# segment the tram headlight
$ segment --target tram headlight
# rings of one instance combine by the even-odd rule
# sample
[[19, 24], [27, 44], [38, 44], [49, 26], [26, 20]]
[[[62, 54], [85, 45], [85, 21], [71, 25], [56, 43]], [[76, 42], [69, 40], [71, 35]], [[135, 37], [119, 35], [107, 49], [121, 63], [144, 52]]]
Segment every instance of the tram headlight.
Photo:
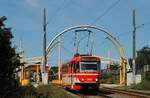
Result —
[[84, 81], [84, 78], [82, 78], [81, 81]]
[[95, 80], [98, 81], [97, 77]]

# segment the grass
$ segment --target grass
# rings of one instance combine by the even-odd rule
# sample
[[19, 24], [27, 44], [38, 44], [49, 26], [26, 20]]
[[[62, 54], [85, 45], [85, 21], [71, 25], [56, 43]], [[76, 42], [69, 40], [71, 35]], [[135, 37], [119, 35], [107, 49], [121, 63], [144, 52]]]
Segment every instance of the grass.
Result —
[[101, 83], [112, 84], [119, 84], [119, 75], [111, 74], [113, 73], [108, 73], [106, 74], [102, 74], [100, 81]]
[[142, 77], [142, 82], [137, 84], [133, 84], [129, 87], [132, 89], [141, 90], [150, 90], [150, 69], [149, 71], [143, 74]]
[[[41, 86], [37, 88], [31, 87], [33, 86], [28, 86], [19, 88], [16, 92], [13, 92], [14, 94], [15, 95], [10, 97], [11, 98], [77, 98], [65, 91], [65, 90], [54, 85], [48, 85], [46, 86]], [[6, 97], [0, 97], [1, 98], [9, 98], [9, 96], [9, 95], [4, 96]]]
[[150, 90], [150, 81], [147, 81], [145, 80], [140, 83], [136, 84], [132, 84], [129, 88], [139, 90]]
[[42, 94], [43, 97], [44, 95], [44, 98], [76, 98], [74, 97], [69, 94], [63, 89], [53, 85], [49, 85], [47, 86], [42, 86], [37, 89], [37, 93], [38, 92]]

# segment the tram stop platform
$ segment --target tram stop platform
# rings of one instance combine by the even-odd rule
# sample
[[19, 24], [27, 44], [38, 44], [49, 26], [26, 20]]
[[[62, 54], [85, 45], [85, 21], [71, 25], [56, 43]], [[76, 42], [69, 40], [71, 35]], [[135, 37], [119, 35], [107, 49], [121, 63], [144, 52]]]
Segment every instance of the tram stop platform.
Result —
[[[100, 88], [108, 88], [112, 89], [110, 88], [117, 90], [124, 90], [134, 92], [136, 92], [148, 94], [150, 95], [150, 90], [139, 90], [127, 88], [123, 88], [119, 86], [121, 85], [117, 84], [100, 84]], [[149, 98], [149, 97], [148, 96], [148, 98]]]
[[102, 88], [104, 87], [111, 88], [117, 88], [121, 86], [118, 84], [100, 84], [101, 89]]
[[50, 83], [54, 84], [61, 85], [62, 80], [52, 80], [52, 82]]

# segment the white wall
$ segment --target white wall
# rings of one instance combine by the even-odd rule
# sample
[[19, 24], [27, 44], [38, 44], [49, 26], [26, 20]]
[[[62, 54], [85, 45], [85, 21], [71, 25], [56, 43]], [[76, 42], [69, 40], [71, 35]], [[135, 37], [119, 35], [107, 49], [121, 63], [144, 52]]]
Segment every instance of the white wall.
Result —
[[[133, 84], [133, 73], [131, 72], [129, 73], [127, 73], [127, 86], [131, 86], [129, 85]], [[141, 75], [136, 75], [136, 82], [135, 80], [136, 84], [141, 82]]]

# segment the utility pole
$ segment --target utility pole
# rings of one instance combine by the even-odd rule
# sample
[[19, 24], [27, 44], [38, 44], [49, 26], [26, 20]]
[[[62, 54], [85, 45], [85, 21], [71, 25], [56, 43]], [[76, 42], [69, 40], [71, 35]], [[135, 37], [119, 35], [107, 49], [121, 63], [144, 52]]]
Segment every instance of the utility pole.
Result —
[[22, 47], [22, 40], [20, 40], [19, 45], [19, 50], [20, 54], [19, 52], [21, 66], [20, 67], [21, 70], [20, 75], [20, 82], [22, 86], [22, 81], [24, 78], [24, 51]]
[[61, 68], [60, 64], [61, 66], [60, 61], [60, 36], [58, 39], [58, 80], [60, 81], [61, 80], [60, 73], [61, 72], [60, 69]]
[[135, 23], [136, 25], [135, 20], [135, 10], [133, 10], [133, 30], [132, 35], [133, 33], [132, 38], [133, 36], [132, 41], [133, 41], [132, 48], [133, 50], [132, 51], [133, 55], [132, 53], [133, 59], [132, 58], [133, 68], [133, 83], [137, 83], [136, 82], [135, 78], [136, 80], [135, 75], [136, 71], [135, 67], [136, 63], [135, 64], [136, 54], [136, 27]]
[[80, 52], [78, 51], [79, 45], [79, 40], [78, 35], [78, 31], [76, 29], [75, 34], [75, 41], [74, 46], [76, 49], [75, 50], [75, 54], [78, 54]]
[[76, 50], [77, 42], [77, 32], [75, 32], [74, 45], [74, 54], [76, 54]]
[[48, 80], [47, 76], [48, 76], [46, 72], [46, 62], [47, 64], [46, 55], [46, 10], [44, 7], [44, 11], [43, 22], [43, 70], [42, 77], [42, 81], [44, 85], [48, 84]]
[[88, 35], [87, 42], [86, 48], [87, 46], [87, 54], [90, 54], [89, 48], [89, 44], [90, 40], [91, 31], [88, 31]]
[[91, 42], [91, 44], [90, 55], [92, 55], [94, 43], [93, 39]]

